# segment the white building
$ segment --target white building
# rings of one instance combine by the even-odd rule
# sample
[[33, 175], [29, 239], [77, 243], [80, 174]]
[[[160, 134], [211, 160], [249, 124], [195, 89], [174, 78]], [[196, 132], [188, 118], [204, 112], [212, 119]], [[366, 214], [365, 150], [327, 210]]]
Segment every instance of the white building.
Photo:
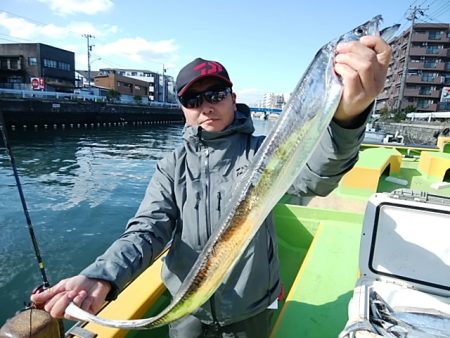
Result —
[[285, 103], [284, 95], [282, 94], [269, 93], [265, 93], [263, 98], [262, 105], [263, 107], [268, 108], [278, 108], [282, 109]]

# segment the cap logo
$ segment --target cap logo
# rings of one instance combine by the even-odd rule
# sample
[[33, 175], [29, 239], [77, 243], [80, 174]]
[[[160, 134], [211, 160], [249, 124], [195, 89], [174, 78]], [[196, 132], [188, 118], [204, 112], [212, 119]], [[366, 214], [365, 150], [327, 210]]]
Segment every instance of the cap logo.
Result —
[[211, 74], [219, 72], [219, 73], [223, 72], [223, 68], [221, 64], [217, 62], [213, 62], [210, 61], [206, 62], [205, 62], [198, 65], [193, 69], [196, 71], [200, 71], [200, 74], [203, 75]]

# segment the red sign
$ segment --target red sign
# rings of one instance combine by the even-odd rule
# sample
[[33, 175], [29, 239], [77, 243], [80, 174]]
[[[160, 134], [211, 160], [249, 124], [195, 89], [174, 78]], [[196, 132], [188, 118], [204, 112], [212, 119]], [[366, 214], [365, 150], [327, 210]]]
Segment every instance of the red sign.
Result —
[[44, 78], [38, 77], [35, 77], [31, 78], [31, 85], [33, 90], [45, 90], [45, 82]]

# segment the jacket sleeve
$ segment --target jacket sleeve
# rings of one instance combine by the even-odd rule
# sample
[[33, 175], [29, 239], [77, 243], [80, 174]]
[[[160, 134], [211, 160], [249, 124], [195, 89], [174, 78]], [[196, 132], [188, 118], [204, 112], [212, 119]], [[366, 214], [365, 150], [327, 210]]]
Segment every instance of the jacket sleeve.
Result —
[[112, 284], [112, 289], [106, 300], [114, 299], [123, 288], [149, 266], [164, 249], [171, 239], [178, 215], [174, 194], [174, 183], [173, 176], [175, 157], [173, 153], [159, 161], [136, 215], [128, 221], [125, 232], [100, 256], [89, 266], [80, 273], [91, 278], [107, 280]]
[[288, 193], [302, 197], [309, 196], [326, 196], [338, 186], [340, 179], [357, 163], [359, 150], [364, 137], [366, 121], [372, 108], [372, 104], [361, 115], [355, 126], [348, 128], [341, 127], [334, 121], [331, 122], [321, 139], [317, 147], [303, 170], [288, 191]]

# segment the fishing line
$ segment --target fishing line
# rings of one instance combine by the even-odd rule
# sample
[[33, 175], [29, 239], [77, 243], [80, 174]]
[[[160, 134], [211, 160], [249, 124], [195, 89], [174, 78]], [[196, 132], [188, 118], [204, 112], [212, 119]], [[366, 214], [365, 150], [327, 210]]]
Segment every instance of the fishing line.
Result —
[[22, 206], [25, 216], [28, 228], [31, 238], [35, 254], [42, 277], [43, 283], [38, 289], [46, 289], [50, 287], [50, 286], [45, 269], [45, 265], [42, 258], [37, 240], [35, 235], [34, 230], [28, 210], [27, 205], [18, 173], [14, 157], [10, 146], [8, 140], [6, 129], [6, 125], [4, 119], [3, 112], [0, 108], [0, 128], [7, 154], [8, 154], [16, 183], [17, 188], [19, 193]]

